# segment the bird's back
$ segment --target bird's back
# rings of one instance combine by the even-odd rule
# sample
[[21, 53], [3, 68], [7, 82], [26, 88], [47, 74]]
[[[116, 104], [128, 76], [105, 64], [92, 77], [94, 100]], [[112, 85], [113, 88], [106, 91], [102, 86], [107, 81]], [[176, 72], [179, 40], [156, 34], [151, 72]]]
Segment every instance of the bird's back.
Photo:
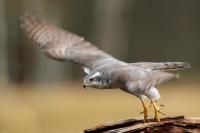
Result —
[[[151, 86], [156, 86], [170, 80], [178, 78], [177, 77], [177, 75], [172, 73], [154, 71], [142, 68], [143, 67], [132, 66], [128, 64], [119, 64], [115, 63], [117, 64], [108, 65], [102, 68], [101, 69], [105, 78], [113, 82], [119, 83], [123, 83], [124, 84], [126, 88], [131, 87], [130, 84], [137, 84], [137, 87], [140, 88], [148, 88]], [[120, 88], [120, 85], [119, 87], [116, 88]]]

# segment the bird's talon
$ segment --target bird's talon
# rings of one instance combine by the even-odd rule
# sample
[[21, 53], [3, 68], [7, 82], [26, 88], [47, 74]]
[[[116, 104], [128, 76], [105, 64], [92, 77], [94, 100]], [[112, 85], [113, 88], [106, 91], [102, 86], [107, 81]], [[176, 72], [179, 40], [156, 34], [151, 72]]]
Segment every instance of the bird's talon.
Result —
[[164, 108], [164, 105], [162, 104], [161, 103], [160, 108]]
[[155, 101], [152, 101], [153, 106], [154, 106], [155, 115], [155, 119], [159, 124], [160, 121], [159, 114], [165, 115], [165, 113], [161, 112], [160, 109], [164, 108], [164, 105], [162, 104], [158, 106], [158, 104], [157, 106]]
[[143, 111], [138, 114], [143, 114], [145, 112]]
[[147, 109], [144, 109], [144, 111], [140, 112], [140, 114], [144, 114], [144, 121], [145, 119], [145, 122], [148, 117], [148, 113]]
[[158, 111], [159, 113], [163, 115], [167, 115], [159, 110]]

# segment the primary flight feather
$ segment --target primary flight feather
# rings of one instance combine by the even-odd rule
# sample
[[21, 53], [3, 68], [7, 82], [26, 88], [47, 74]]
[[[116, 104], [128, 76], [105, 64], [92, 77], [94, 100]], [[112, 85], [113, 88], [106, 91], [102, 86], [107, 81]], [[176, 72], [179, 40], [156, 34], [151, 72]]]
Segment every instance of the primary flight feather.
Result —
[[160, 120], [158, 116], [159, 113], [163, 113], [160, 110], [160, 106], [156, 105], [156, 100], [160, 99], [160, 95], [156, 87], [160, 84], [178, 77], [177, 74], [169, 73], [164, 71], [168, 71], [175, 70], [185, 68], [190, 68], [190, 64], [185, 62], [163, 62], [159, 63], [149, 62], [127, 63], [119, 60], [99, 49], [83, 38], [70, 32], [64, 30], [50, 23], [45, 21], [37, 16], [34, 16], [29, 14], [25, 14], [25, 15], [21, 17], [21, 24], [20, 26], [27, 37], [32, 40], [35, 45], [47, 56], [53, 59], [61, 61], [69, 61], [81, 65], [87, 74], [83, 80], [83, 86], [86, 87], [88, 86], [96, 88], [102, 88], [106, 89], [119, 88], [122, 90], [134, 95], [140, 99], [142, 103], [144, 109], [143, 113], [145, 122], [148, 116], [148, 111], [146, 106], [144, 103], [144, 98], [149, 98], [154, 107], [155, 113], [155, 119], [159, 122]]

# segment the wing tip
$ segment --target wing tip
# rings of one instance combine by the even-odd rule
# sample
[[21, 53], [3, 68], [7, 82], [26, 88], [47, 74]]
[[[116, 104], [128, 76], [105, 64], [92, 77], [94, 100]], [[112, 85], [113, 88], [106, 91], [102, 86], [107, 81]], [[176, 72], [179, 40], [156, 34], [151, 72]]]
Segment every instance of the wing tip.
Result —
[[191, 68], [191, 64], [187, 62], [183, 62], [185, 63], [185, 68]]
[[28, 28], [33, 27], [39, 23], [43, 23], [43, 20], [42, 22], [41, 17], [40, 19], [38, 15], [34, 15], [28, 12], [27, 11], [24, 15], [20, 16], [19, 20], [20, 22], [20, 28], [24, 30], [24, 29]]

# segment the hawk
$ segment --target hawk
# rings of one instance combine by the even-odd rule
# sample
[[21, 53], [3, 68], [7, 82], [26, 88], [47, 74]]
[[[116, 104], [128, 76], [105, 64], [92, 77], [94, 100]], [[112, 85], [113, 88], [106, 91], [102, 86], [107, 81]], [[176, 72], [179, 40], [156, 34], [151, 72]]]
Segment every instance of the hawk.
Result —
[[78, 64], [83, 67], [84, 72], [87, 74], [83, 80], [83, 87], [90, 87], [102, 89], [111, 89], [118, 88], [133, 95], [137, 97], [141, 100], [144, 110], [141, 112], [144, 116], [144, 121], [146, 121], [148, 117], [148, 108], [145, 103], [143, 99], [147, 98], [151, 101], [151, 105], [153, 105], [155, 113], [155, 120], [159, 122], [160, 121], [159, 114], [164, 114], [160, 111], [162, 106], [163, 105], [158, 105], [157, 100], [161, 97], [156, 87], [159, 85], [170, 80], [177, 79], [179, 75], [168, 72], [168, 71], [186, 68], [190, 68], [190, 64], [185, 62], [159, 62], [161, 63], [148, 62], [128, 63], [121, 61], [101, 50], [89, 42], [83, 39], [84, 38], [70, 32], [62, 29], [36, 16], [28, 14], [26, 14], [20, 18], [21, 22], [20, 26], [25, 35], [42, 51], [44, 55], [55, 60], [62, 61], [67, 61]]

